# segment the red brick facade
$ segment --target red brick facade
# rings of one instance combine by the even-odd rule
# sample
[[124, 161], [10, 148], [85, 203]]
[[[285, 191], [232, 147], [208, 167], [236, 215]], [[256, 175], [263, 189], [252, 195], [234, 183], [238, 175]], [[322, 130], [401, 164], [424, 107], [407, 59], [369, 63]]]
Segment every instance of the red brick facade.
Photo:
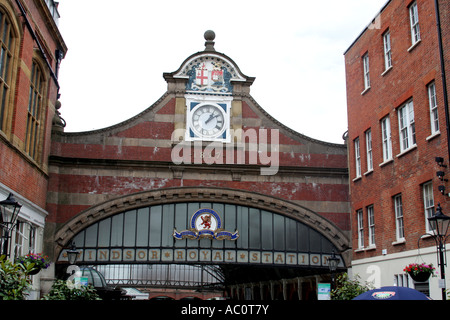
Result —
[[[59, 63], [56, 51], [64, 54], [67, 49], [47, 6], [43, 2], [29, 1], [2, 1], [0, 8], [10, 27], [12, 39], [10, 50], [13, 57], [9, 64], [9, 72], [6, 76], [9, 90], [6, 96], [5, 110], [2, 119], [4, 120], [0, 132], [0, 183], [40, 207], [45, 209], [48, 172], [48, 158], [50, 150], [50, 139], [52, 124], [59, 87], [55, 73]], [[40, 66], [43, 77], [43, 86], [42, 109], [39, 119], [39, 140], [37, 148], [37, 155], [33, 157], [26, 149], [27, 122], [31, 75], [33, 62]]]
[[[348, 109], [349, 136], [349, 169], [351, 196], [353, 260], [382, 257], [387, 254], [399, 254], [418, 249], [418, 238], [427, 231], [426, 227], [424, 186], [430, 183], [435, 207], [440, 203], [444, 213], [448, 213], [450, 209], [448, 197], [439, 192], [438, 186], [443, 184], [436, 176], [436, 171], [443, 169], [448, 176], [448, 168], [439, 168], [434, 157], [443, 157], [446, 165], [449, 165], [448, 135], [446, 129], [446, 117], [436, 23], [435, 4], [433, 0], [402, 1], [393, 0], [388, 2], [370, 26], [358, 37], [345, 54]], [[413, 102], [414, 112], [415, 142], [409, 137], [409, 147], [403, 148], [404, 137], [401, 130], [404, 114], [399, 113], [408, 102]], [[449, 67], [449, 1], [438, 1], [441, 5], [441, 22], [444, 39], [447, 71]], [[438, 131], [432, 131], [433, 118], [430, 111], [429, 85], [434, 83], [435, 87], [439, 125]], [[410, 15], [411, 7], [417, 4], [418, 20], [420, 28], [420, 40], [413, 45]], [[397, 231], [395, 200], [395, 196], [401, 196], [403, 213], [404, 237], [398, 237]], [[383, 149], [384, 143], [383, 128], [388, 117], [390, 122], [391, 157], [384, 156]], [[385, 62], [384, 37], [389, 31], [392, 66], [387, 68]], [[369, 56], [370, 87], [366, 89], [364, 79], [364, 55]], [[371, 134], [371, 150], [373, 162], [373, 170], [368, 167], [369, 158], [367, 140], [369, 130]], [[374, 243], [368, 238], [371, 234], [368, 213], [373, 208]], [[361, 173], [357, 174], [357, 142], [359, 138], [359, 146]], [[435, 246], [429, 239], [421, 242], [421, 247]], [[357, 211], [363, 211], [362, 225], [358, 225]], [[412, 117], [411, 113], [406, 116], [410, 132]], [[390, 272], [401, 274], [403, 269], [399, 266], [395, 271], [393, 267]], [[361, 226], [364, 233], [363, 245], [361, 241]], [[446, 184], [447, 194], [450, 186]]]
[[[0, 71], [0, 200], [4, 200], [10, 193], [22, 205], [17, 221], [21, 223], [12, 226], [6, 252], [11, 260], [29, 253], [40, 253], [44, 251], [44, 236], [47, 213], [46, 209], [49, 172], [48, 172], [52, 129], [61, 128], [63, 123], [56, 113], [59, 103], [59, 85], [57, 75], [60, 61], [65, 55], [67, 48], [57, 26], [58, 19], [57, 4], [51, 1], [15, 0], [1, 0], [0, 5], [0, 27], [2, 36], [0, 42], [1, 52]], [[33, 278], [29, 299], [38, 299], [42, 288], [40, 279], [42, 272]], [[2, 237], [4, 231], [2, 226]]]

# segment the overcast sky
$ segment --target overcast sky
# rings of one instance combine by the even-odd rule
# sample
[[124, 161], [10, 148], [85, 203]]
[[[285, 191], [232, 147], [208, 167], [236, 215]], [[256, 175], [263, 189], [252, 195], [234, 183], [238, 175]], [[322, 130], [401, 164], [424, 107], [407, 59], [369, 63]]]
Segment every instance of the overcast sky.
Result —
[[60, 15], [59, 28], [69, 51], [61, 64], [59, 79], [62, 107], [60, 111], [67, 123], [66, 132], [85, 131], [104, 128], [126, 120], [148, 108], [168, 90], [162, 73], [176, 71], [188, 56], [204, 49], [204, 32], [211, 29], [216, 33], [215, 50], [232, 58], [245, 75], [257, 78], [249, 92], [262, 108], [280, 122], [298, 132], [315, 139], [335, 143], [343, 143], [342, 136], [347, 129], [346, 97], [344, 52], [364, 29], [376, 16], [387, 0], [280, 0], [276, 1], [256, 0], [203, 1], [170, 0], [160, 1], [138, 0], [59, 0]]

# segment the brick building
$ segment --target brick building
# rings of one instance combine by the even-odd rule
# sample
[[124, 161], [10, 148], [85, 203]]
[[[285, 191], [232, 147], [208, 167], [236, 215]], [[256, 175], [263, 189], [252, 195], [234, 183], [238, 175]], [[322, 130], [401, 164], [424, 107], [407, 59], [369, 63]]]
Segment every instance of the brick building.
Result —
[[[48, 214], [46, 208], [47, 187], [49, 174], [48, 161], [52, 124], [58, 102], [59, 87], [57, 75], [59, 64], [67, 49], [57, 27], [59, 16], [55, 2], [51, 0], [45, 1], [19, 0], [1, 0], [0, 5], [0, 46], [1, 50], [0, 61], [0, 200], [5, 200], [11, 192], [22, 206], [18, 219], [19, 223], [10, 236], [7, 252], [11, 259], [30, 252], [41, 253], [43, 249], [43, 240], [45, 220]], [[33, 290], [29, 297], [34, 298], [38, 296], [40, 288], [39, 278], [42, 274], [33, 277]], [[61, 127], [64, 123], [56, 117], [56, 121]], [[2, 233], [6, 230], [2, 228]]]
[[[349, 262], [350, 230], [348, 192], [347, 149], [345, 144], [333, 144], [309, 138], [286, 127], [268, 115], [249, 93], [254, 78], [245, 75], [232, 59], [214, 49], [214, 33], [208, 30], [205, 34], [205, 49], [188, 57], [177, 71], [163, 74], [168, 88], [158, 101], [136, 116], [110, 127], [94, 131], [70, 133], [54, 130], [50, 155], [46, 232], [46, 250], [57, 262], [54, 268], [55, 275], [60, 276], [67, 264], [66, 250], [73, 241], [80, 253], [77, 263], [93, 265], [102, 272], [110, 283], [119, 284], [125, 281], [148, 291], [160, 288], [163, 280], [174, 288], [189, 282], [191, 289], [200, 289], [213, 283], [193, 284], [194, 278], [172, 279], [162, 279], [156, 272], [187, 274], [189, 268], [209, 269], [210, 273], [220, 271], [220, 284], [232, 297], [302, 299], [314, 296], [319, 282], [329, 282], [328, 259], [334, 250], [341, 258], [340, 268], [346, 268]], [[131, 271], [140, 269], [130, 278]]]
[[[396, 285], [414, 287], [429, 292], [432, 298], [440, 299], [439, 278], [431, 278], [428, 282], [416, 283], [402, 270], [407, 264], [415, 262], [433, 263], [437, 268], [436, 246], [431, 237], [422, 236], [431, 231], [427, 219], [432, 216], [439, 202], [444, 213], [449, 215], [450, 209], [448, 198], [449, 184], [437, 178], [436, 171], [442, 171], [448, 175], [449, 162], [448, 103], [446, 98], [448, 82], [450, 33], [449, 1], [418, 0], [412, 1], [392, 0], [387, 2], [373, 21], [351, 45], [345, 53], [348, 111], [349, 174], [350, 178], [352, 228], [353, 272], [358, 274], [365, 280], [374, 280], [377, 286]], [[440, 167], [434, 159], [442, 156], [447, 167]], [[439, 16], [441, 31], [437, 28], [437, 16]], [[439, 35], [442, 40], [442, 51], [439, 46]], [[437, 12], [436, 3], [441, 7]]]

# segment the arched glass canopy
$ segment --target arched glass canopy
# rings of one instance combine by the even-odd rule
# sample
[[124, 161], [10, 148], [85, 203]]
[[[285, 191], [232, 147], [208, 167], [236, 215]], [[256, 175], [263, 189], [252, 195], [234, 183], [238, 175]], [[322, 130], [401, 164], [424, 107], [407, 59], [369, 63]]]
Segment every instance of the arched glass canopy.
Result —
[[[205, 202], [188, 202], [184, 203], [163, 204], [128, 210], [102, 219], [82, 230], [72, 239], [79, 251], [78, 264], [95, 265], [114, 265], [116, 270], [132, 269], [131, 265], [172, 265], [221, 266], [215, 271], [224, 279], [238, 276], [238, 270], [253, 269], [252, 274], [267, 274], [266, 268], [280, 267], [276, 271], [280, 277], [284, 267], [288, 270], [294, 269], [309, 273], [313, 270], [328, 271], [328, 259], [336, 248], [323, 234], [301, 222], [280, 214], [259, 208], [227, 203]], [[197, 217], [200, 209], [206, 209], [210, 212], [214, 213], [221, 230], [237, 235], [234, 240], [219, 240], [212, 238], [188, 239], [190, 238], [178, 239], [173, 234], [183, 230], [192, 231], [193, 217]], [[64, 249], [60, 254], [59, 261], [66, 261]]]

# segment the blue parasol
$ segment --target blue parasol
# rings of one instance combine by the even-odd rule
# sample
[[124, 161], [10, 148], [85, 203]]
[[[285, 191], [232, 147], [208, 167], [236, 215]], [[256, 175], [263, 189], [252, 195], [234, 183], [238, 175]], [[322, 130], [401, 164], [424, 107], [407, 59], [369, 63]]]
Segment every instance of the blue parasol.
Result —
[[354, 298], [353, 300], [432, 300], [428, 296], [414, 289], [406, 287], [394, 286], [386, 286], [376, 289], [370, 290]]

